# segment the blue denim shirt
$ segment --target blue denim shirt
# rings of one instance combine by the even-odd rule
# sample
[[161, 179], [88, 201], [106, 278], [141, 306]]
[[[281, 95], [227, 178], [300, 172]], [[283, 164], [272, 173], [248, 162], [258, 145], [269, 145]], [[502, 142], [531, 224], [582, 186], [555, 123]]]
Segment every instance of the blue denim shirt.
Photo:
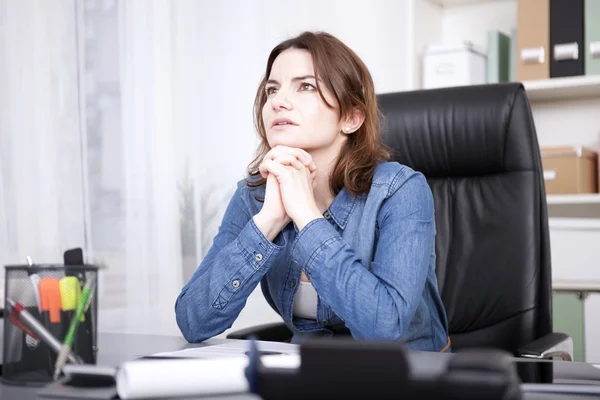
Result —
[[[197, 270], [178, 296], [175, 307], [177, 323], [185, 338], [191, 342], [199, 342], [219, 334], [230, 327], [244, 306], [248, 297], [259, 283], [267, 301], [294, 334], [294, 341], [305, 335], [332, 335], [332, 330], [345, 325], [355, 339], [404, 341], [411, 350], [441, 351], [448, 342], [447, 316], [439, 294], [435, 270], [435, 226], [433, 196], [423, 175], [396, 162], [384, 162], [376, 168], [369, 194], [354, 197], [345, 190], [340, 191], [322, 218], [311, 221], [300, 233], [292, 222], [271, 242], [261, 233], [251, 218], [262, 208], [262, 203], [255, 198], [264, 196], [264, 188], [250, 188], [241, 180], [229, 204], [213, 244]], [[318, 293], [317, 321], [293, 317], [293, 301], [303, 270]]]

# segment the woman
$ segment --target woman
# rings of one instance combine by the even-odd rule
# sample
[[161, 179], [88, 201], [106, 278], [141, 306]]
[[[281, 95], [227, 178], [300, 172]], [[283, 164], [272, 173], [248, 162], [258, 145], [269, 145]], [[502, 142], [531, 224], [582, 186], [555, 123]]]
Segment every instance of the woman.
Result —
[[259, 282], [269, 304], [283, 319], [294, 335], [295, 342], [305, 336], [350, 333], [355, 339], [403, 341], [414, 350], [447, 351], [449, 347], [446, 313], [439, 294], [435, 272], [435, 225], [432, 193], [423, 175], [395, 162], [388, 162], [389, 156], [381, 144], [377, 101], [372, 79], [365, 65], [353, 51], [330, 34], [306, 32], [276, 46], [269, 55], [265, 76], [258, 90], [255, 103], [255, 118], [261, 142], [257, 157], [250, 166], [248, 178], [239, 183], [211, 248], [198, 269], [179, 295], [176, 304], [177, 322], [185, 338], [191, 342], [199, 342], [219, 334], [231, 326]]

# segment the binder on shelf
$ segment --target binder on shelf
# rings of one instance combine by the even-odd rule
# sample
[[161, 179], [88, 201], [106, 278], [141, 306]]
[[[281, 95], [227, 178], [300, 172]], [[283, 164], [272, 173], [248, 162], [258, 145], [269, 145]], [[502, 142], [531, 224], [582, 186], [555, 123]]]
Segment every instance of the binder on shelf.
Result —
[[505, 82], [509, 81], [510, 69], [510, 57], [511, 41], [510, 37], [502, 32], [496, 30], [492, 30], [487, 32], [487, 83], [492, 83]]
[[509, 82], [513, 82], [517, 81], [517, 60], [518, 62], [517, 36], [518, 32], [516, 27], [511, 30], [510, 44], [509, 61], [509, 67], [510, 65], [509, 74]]
[[585, 66], [584, 70], [586, 75], [595, 75], [600, 74], [600, 1], [596, 0], [585, 0], [584, 9], [584, 38], [585, 52], [584, 60]]
[[584, 75], [584, 53], [583, 49], [584, 31], [584, 0], [550, 0], [550, 46], [551, 50], [550, 69], [550, 78]]
[[517, 23], [517, 80], [522, 81], [546, 79], [550, 78], [549, 57], [550, 59], [549, 48], [550, 43], [549, 36], [550, 14], [550, 5], [549, 0], [529, 0], [518, 2]]

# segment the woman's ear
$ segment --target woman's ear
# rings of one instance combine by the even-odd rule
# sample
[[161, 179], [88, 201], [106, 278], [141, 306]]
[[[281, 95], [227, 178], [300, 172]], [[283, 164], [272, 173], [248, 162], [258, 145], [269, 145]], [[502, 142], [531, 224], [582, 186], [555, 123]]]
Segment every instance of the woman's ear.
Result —
[[351, 115], [345, 119], [342, 123], [342, 132], [345, 134], [351, 134], [357, 131], [361, 127], [363, 123], [365, 118], [365, 114], [360, 110], [358, 108], [354, 108]]

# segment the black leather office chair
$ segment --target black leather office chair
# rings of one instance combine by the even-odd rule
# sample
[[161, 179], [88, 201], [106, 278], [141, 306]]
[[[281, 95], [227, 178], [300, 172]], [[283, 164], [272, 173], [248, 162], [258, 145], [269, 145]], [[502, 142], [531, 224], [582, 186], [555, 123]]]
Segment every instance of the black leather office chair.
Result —
[[[572, 359], [573, 347], [571, 338], [561, 333], [552, 333], [552, 302], [550, 250], [544, 182], [537, 137], [527, 96], [520, 83], [461, 87], [383, 94], [379, 96], [380, 107], [384, 116], [384, 141], [391, 149], [395, 160], [423, 173], [427, 178], [435, 198], [437, 271], [440, 291], [448, 314], [453, 352], [475, 347], [491, 347], [505, 350], [524, 357]], [[230, 338], [246, 338], [253, 334], [264, 340], [279, 340], [290, 334], [282, 323], [232, 332]]]

